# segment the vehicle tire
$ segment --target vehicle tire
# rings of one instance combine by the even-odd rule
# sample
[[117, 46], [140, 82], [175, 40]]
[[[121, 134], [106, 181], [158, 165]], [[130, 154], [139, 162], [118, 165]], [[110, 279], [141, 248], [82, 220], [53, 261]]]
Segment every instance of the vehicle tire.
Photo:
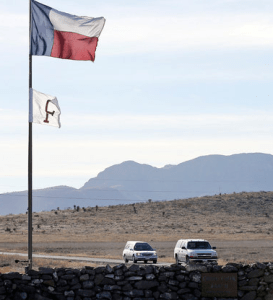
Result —
[[176, 260], [176, 264], [179, 265], [180, 265], [180, 263], [178, 259], [178, 258], [177, 254], [175, 257]]
[[144, 262], [146, 265], [148, 261], [146, 260]]
[[124, 254], [124, 259], [125, 263], [128, 263], [128, 260]]
[[157, 262], [157, 260], [154, 260], [153, 263], [156, 264]]
[[133, 257], [133, 263], [137, 263], [137, 261], [134, 255]]

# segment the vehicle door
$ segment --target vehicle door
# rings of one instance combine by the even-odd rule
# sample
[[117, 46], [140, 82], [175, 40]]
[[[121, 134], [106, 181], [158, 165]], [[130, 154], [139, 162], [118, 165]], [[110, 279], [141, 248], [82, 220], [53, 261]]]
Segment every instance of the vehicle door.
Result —
[[128, 259], [128, 253], [129, 255], [128, 250], [128, 246], [129, 246], [128, 242], [125, 246], [124, 251], [125, 252], [123, 252], [125, 257]]
[[183, 241], [180, 241], [177, 246], [177, 256], [179, 261], [182, 261], [182, 247]]
[[181, 261], [185, 261], [186, 263], [187, 249], [187, 242], [184, 241], [181, 246]]
[[128, 247], [128, 256], [131, 261], [133, 259], [133, 255], [134, 251], [133, 252], [134, 246], [134, 244], [130, 243]]

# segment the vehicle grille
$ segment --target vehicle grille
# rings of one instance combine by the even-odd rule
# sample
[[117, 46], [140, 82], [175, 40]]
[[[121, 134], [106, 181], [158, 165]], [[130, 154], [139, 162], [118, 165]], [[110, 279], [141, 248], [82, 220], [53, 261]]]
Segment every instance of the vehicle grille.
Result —
[[154, 254], [150, 253], [142, 253], [142, 256], [152, 256]]
[[198, 253], [198, 256], [196, 257], [200, 258], [207, 259], [211, 258], [211, 254], [205, 253]]

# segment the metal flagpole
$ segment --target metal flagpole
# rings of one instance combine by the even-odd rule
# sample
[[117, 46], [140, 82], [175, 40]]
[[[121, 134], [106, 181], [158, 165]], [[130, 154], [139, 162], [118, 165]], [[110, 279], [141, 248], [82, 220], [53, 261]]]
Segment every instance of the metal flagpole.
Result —
[[[29, 262], [28, 269], [32, 269], [32, 121], [31, 123], [29, 119], [29, 129], [28, 150], [28, 264]], [[29, 0], [29, 114], [32, 113], [32, 106], [31, 99], [30, 95], [32, 86], [32, 56], [30, 51], [31, 47], [31, 22], [32, 18], [31, 7], [31, 0]]]

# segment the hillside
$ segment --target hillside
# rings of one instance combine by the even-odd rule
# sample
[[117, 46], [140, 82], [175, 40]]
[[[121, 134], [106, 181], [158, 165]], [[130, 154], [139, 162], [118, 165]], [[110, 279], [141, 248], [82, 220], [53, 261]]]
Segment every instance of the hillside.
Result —
[[[222, 245], [232, 242], [232, 246], [225, 255], [226, 258], [230, 257], [236, 260], [248, 257], [255, 260], [273, 260], [272, 245], [266, 246], [273, 240], [273, 192], [260, 192], [256, 193], [237, 193], [179, 200], [140, 203], [102, 207], [84, 208], [64, 210], [55, 210], [33, 214], [33, 234], [34, 252], [86, 255], [92, 256], [119, 257], [126, 240], [145, 240], [154, 244], [161, 252], [162, 257], [171, 258], [175, 241], [181, 238], [204, 238], [216, 243], [223, 253], [228, 250]], [[27, 214], [0, 216], [0, 250], [27, 251]], [[255, 246], [248, 247], [251, 241]], [[236, 257], [232, 251], [238, 252]]]
[[[87, 207], [102, 206], [141, 202], [150, 199], [154, 201], [162, 200], [183, 199], [202, 196], [247, 191], [245, 192], [273, 191], [273, 156], [269, 154], [255, 153], [248, 154], [237, 154], [228, 156], [220, 155], [212, 155], [204, 156], [176, 165], [168, 165], [162, 168], [158, 168], [132, 161], [127, 161], [110, 167], [99, 173], [96, 177], [89, 180], [79, 189], [66, 186], [60, 186], [48, 188], [40, 190], [34, 190], [33, 195], [33, 211], [49, 210], [58, 208], [63, 209], [77, 205]], [[24, 213], [27, 209], [27, 191], [22, 192], [10, 193], [0, 195], [0, 200], [6, 204], [2, 206], [1, 215], [12, 213]]]

